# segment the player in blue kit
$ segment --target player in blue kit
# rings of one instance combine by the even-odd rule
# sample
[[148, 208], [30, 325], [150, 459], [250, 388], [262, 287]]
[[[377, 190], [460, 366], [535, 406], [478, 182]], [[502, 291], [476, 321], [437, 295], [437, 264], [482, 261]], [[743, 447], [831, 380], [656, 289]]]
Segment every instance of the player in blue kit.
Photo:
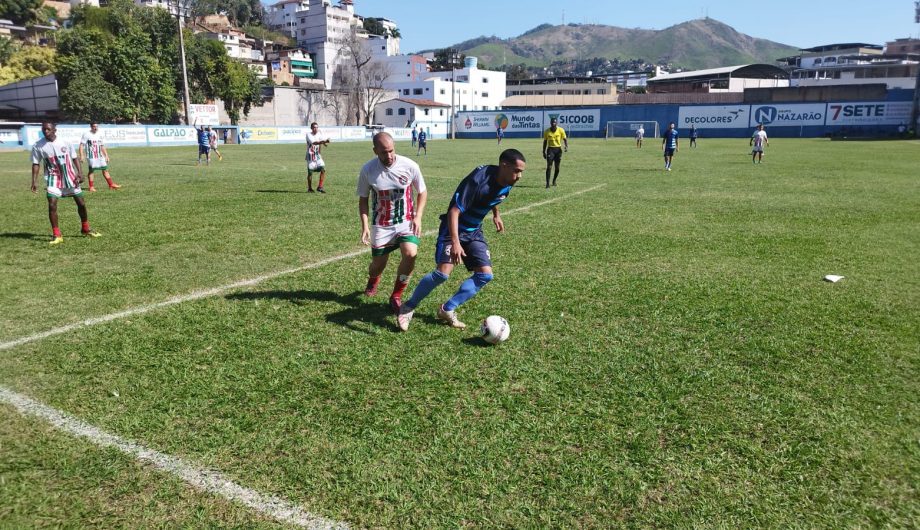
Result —
[[665, 165], [665, 169], [670, 172], [671, 168], [671, 163], [675, 152], [679, 150], [678, 132], [673, 122], [671, 122], [668, 127], [667, 131], [664, 133], [662, 147], [664, 155]]
[[205, 155], [206, 164], [210, 165], [210, 132], [203, 124], [197, 131], [198, 157], [196, 165], [200, 165], [202, 155]]
[[455, 265], [462, 262], [473, 274], [463, 282], [457, 292], [438, 309], [438, 317], [452, 327], [461, 329], [467, 326], [457, 318], [456, 308], [474, 296], [493, 279], [492, 266], [488, 245], [482, 231], [481, 224], [487, 213], [492, 212], [494, 224], [498, 232], [504, 232], [504, 225], [499, 213], [498, 205], [506, 199], [515, 183], [521, 178], [526, 164], [523, 154], [514, 148], [501, 152], [498, 165], [485, 165], [477, 168], [461, 181], [452, 197], [447, 213], [440, 217], [441, 221], [435, 254], [437, 268], [420, 280], [410, 299], [401, 305], [397, 320], [399, 327], [402, 331], [407, 331], [415, 310], [419, 303], [437, 287], [448, 279]]

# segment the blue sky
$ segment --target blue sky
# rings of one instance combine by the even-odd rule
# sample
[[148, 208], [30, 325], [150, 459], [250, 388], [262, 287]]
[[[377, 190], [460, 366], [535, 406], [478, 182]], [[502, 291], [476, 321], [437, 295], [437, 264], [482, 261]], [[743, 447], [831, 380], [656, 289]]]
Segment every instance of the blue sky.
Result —
[[798, 47], [807, 47], [840, 42], [863, 42], [882, 45], [889, 40], [918, 35], [918, 25], [914, 23], [914, 0], [598, 0], [354, 0], [356, 11], [359, 15], [389, 18], [397, 23], [402, 35], [401, 52], [408, 53], [431, 48], [440, 48], [483, 35], [507, 38], [516, 36], [542, 23], [560, 24], [564, 18], [566, 23], [596, 23], [630, 28], [661, 29], [692, 19], [708, 16], [730, 25], [740, 32]]

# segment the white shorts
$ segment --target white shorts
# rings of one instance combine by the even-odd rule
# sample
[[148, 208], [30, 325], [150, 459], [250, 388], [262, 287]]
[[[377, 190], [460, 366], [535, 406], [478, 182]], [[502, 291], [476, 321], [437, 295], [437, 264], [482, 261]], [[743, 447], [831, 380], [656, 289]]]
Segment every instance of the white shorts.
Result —
[[371, 242], [372, 252], [389, 247], [398, 246], [400, 238], [417, 238], [412, 231], [412, 222], [405, 222], [392, 226], [377, 226], [375, 225], [371, 227]]
[[764, 150], [763, 146], [754, 146], [752, 149], [752, 153], [762, 153], [765, 151]]
[[59, 188], [51, 186], [46, 187], [47, 196], [50, 197], [60, 198], [64, 197], [81, 196], [83, 192], [81, 188], [78, 186], [71, 188]]

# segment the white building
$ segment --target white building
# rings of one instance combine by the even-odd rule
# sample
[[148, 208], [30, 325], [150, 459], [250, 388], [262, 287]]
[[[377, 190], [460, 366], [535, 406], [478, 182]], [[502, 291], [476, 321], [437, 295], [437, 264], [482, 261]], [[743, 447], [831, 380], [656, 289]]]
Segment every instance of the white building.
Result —
[[298, 23], [301, 13], [309, 10], [309, 0], [282, 0], [270, 6], [265, 6], [265, 18], [266, 24], [271, 30], [280, 32], [293, 38], [297, 37]]
[[431, 99], [437, 102], [452, 105], [455, 111], [493, 110], [500, 109], [506, 93], [506, 72], [483, 70], [478, 68], [478, 61], [476, 57], [466, 57], [464, 68], [447, 71], [429, 72], [424, 79], [412, 82], [395, 82], [385, 85], [387, 89], [399, 90], [401, 97]]
[[920, 56], [914, 53], [892, 53], [901, 51], [889, 43], [890, 51], [885, 50], [882, 46], [862, 43], [841, 43], [803, 49], [801, 55], [779, 59], [791, 71], [791, 86], [796, 87], [871, 84], [884, 84], [890, 89], [914, 89], [920, 62]]
[[449, 131], [450, 119], [450, 105], [437, 102], [430, 99], [400, 97], [378, 104], [375, 111], [375, 122], [390, 127], [409, 127], [418, 126], [426, 130], [430, 135], [447, 135]]

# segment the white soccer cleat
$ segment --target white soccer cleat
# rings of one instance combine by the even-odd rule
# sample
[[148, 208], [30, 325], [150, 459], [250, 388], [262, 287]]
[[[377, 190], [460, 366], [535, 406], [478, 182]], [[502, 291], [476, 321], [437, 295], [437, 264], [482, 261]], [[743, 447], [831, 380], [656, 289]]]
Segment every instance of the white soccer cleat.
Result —
[[414, 310], [410, 310], [407, 306], [404, 305], [400, 307], [399, 312], [397, 316], [397, 322], [398, 326], [401, 331], [408, 331], [409, 325], [412, 319], [414, 314]]
[[466, 324], [460, 321], [457, 316], [455, 311], [448, 311], [443, 308], [443, 306], [440, 306], [437, 315], [440, 320], [444, 321], [454, 328], [460, 329], [464, 329], [466, 326]]

